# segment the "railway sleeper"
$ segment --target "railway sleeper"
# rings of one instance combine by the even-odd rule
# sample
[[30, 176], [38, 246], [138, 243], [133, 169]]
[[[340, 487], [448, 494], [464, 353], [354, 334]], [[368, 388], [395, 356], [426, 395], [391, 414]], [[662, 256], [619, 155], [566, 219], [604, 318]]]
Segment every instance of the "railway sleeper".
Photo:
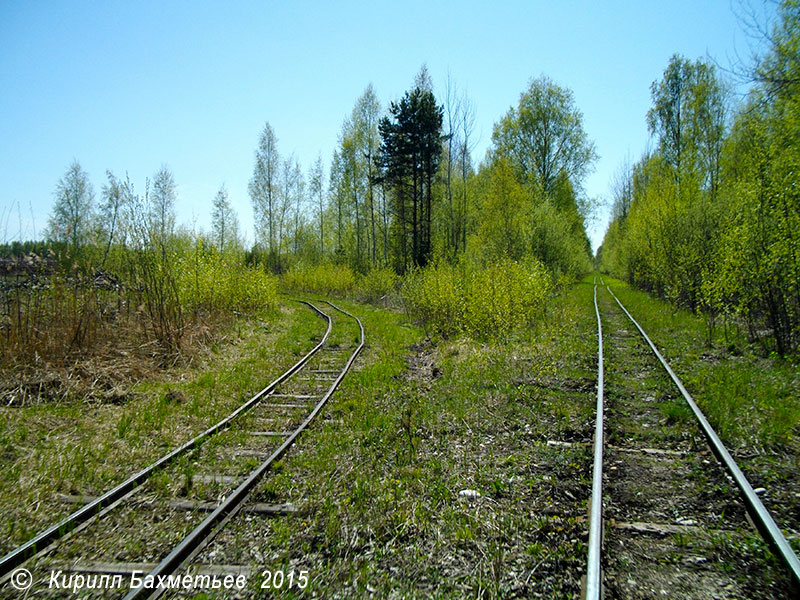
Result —
[[[299, 511], [292, 503], [255, 503], [244, 506], [241, 510], [245, 513], [264, 515], [290, 515], [295, 514]], [[211, 512], [217, 508], [219, 504], [212, 502], [189, 501], [174, 499], [166, 501], [169, 507], [176, 510]], [[68, 504], [84, 504], [93, 500], [96, 498], [91, 496], [58, 494], [59, 501]]]
[[[690, 453], [684, 451], [663, 449], [642, 447], [643, 448], [637, 448], [623, 447], [607, 444], [606, 449], [624, 453], [658, 456], [681, 457], [686, 456]], [[561, 447], [565, 448], [580, 447], [590, 447], [592, 444], [588, 442], [574, 442], [554, 440], [548, 440], [546, 445], [550, 447]], [[706, 455], [706, 452], [701, 453]]]

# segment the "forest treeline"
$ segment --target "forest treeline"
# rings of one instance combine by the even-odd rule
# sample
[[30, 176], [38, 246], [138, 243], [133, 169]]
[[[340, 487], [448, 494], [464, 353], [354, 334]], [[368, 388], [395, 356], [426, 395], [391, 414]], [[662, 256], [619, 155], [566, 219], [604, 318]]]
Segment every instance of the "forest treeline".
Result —
[[[401, 99], [383, 106], [369, 84], [343, 122], [337, 146], [327, 170], [320, 155], [306, 173], [294, 156], [281, 154], [278, 135], [267, 121], [259, 135], [248, 189], [253, 213], [254, 244], [244, 247], [239, 218], [223, 185], [211, 203], [211, 232], [196, 232], [176, 222], [176, 186], [172, 172], [164, 165], [139, 189], [126, 177], [108, 171], [97, 198], [88, 174], [74, 160], [58, 183], [44, 242], [9, 245], [5, 253], [32, 255], [63, 279], [34, 289], [24, 283], [4, 287], [6, 351], [20, 356], [37, 345], [43, 320], [64, 321], [65, 306], [46, 303], [69, 297], [74, 314], [59, 337], [59, 348], [86, 345], [85, 329], [98, 327], [124, 313], [148, 337], [169, 350], [180, 350], [192, 323], [216, 311], [254, 309], [274, 304], [276, 288], [356, 295], [363, 300], [397, 299], [432, 332], [496, 337], [541, 315], [549, 293], [591, 269], [591, 249], [584, 227], [589, 205], [581, 186], [596, 157], [571, 92], [544, 76], [533, 80], [494, 128], [491, 148], [477, 167], [473, 158], [475, 108], [450, 80], [439, 100], [425, 66]], [[72, 295], [54, 294], [67, 283]], [[99, 280], [106, 291], [84, 283]]]
[[[458, 93], [448, 80], [442, 102], [435, 97], [428, 71], [423, 67], [410, 91], [384, 108], [369, 84], [342, 125], [338, 146], [332, 157], [327, 176], [320, 156], [305, 179], [295, 158], [281, 158], [276, 134], [268, 123], [262, 130], [249, 189], [254, 212], [255, 242], [251, 254], [277, 274], [301, 265], [331, 263], [349, 266], [356, 275], [387, 268], [401, 275], [434, 262], [489, 261], [503, 257], [515, 260], [534, 255], [559, 275], [573, 277], [588, 268], [589, 245], [584, 228], [587, 207], [582, 188], [583, 177], [595, 158], [593, 146], [588, 140], [571, 93], [544, 77], [532, 81], [514, 108], [495, 126], [492, 149], [477, 168], [473, 159], [475, 110], [467, 96]], [[541, 224], [551, 235], [540, 236]]]
[[796, 351], [800, 342], [800, 79], [800, 3], [796, 0], [781, 0], [771, 28], [752, 26], [765, 40], [767, 49], [750, 67], [737, 73], [753, 82], [746, 100], [736, 105], [720, 70], [708, 60], [692, 61], [677, 55], [671, 59], [661, 79], [651, 86], [652, 106], [647, 116], [647, 127], [656, 140], [656, 146], [631, 165], [623, 165], [616, 178], [611, 222], [598, 255], [601, 269], [707, 317], [710, 335], [716, 323], [743, 323], [753, 340], [760, 340], [767, 350], [783, 355]]

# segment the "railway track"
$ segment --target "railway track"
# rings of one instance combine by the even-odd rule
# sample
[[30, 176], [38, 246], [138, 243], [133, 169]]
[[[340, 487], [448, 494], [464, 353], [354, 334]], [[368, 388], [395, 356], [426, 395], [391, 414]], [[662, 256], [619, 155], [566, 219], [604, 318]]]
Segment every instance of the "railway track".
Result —
[[[749, 597], [749, 590], [741, 588], [737, 578], [709, 565], [709, 558], [755, 526], [785, 571], [790, 585], [800, 590], [800, 561], [760, 499], [693, 399], [649, 337], [601, 278], [601, 283], [607, 293], [605, 314], [601, 314], [597, 281], [593, 289], [598, 335], [597, 413], [595, 426], [589, 536], [584, 597], [588, 600], [598, 599], [603, 595], [618, 598], [669, 597]], [[603, 333], [603, 320], [614, 327], [612, 331]], [[604, 356], [612, 357], [612, 371], [604, 363]]]
[[258, 519], [293, 513], [297, 508], [281, 502], [256, 502], [265, 475], [320, 414], [364, 346], [364, 330], [359, 318], [329, 303], [331, 315], [307, 302], [303, 302], [326, 322], [327, 327], [320, 341], [288, 370], [227, 417], [97, 498], [63, 496], [62, 501], [81, 506], [73, 513], [0, 559], [0, 588], [4, 592], [15, 587], [21, 569], [31, 573], [37, 597], [59, 597], [78, 580], [85, 597], [118, 597], [133, 598], [158, 597], [170, 588], [149, 583], [167, 581], [168, 577], [189, 563], [202, 582], [220, 583], [250, 574], [248, 565], [225, 565], [192, 563], [209, 543], [240, 515]]

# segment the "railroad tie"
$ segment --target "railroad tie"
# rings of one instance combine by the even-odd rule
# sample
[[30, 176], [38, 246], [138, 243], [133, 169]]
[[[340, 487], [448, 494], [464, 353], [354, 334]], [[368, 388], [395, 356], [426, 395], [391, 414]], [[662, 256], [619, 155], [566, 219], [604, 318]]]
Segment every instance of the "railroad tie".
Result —
[[[255, 503], [243, 506], [242, 511], [248, 513], [266, 515], [286, 515], [295, 514], [299, 511], [292, 503]], [[190, 501], [176, 499], [172, 499], [167, 501], [169, 507], [177, 510], [210, 512], [216, 509], [219, 504], [212, 502]], [[58, 494], [57, 497], [61, 502], [68, 504], [83, 504], [96, 498], [91, 496]], [[196, 481], [204, 476], [196, 476], [192, 479]], [[230, 477], [230, 479], [238, 482], [238, 478]]]

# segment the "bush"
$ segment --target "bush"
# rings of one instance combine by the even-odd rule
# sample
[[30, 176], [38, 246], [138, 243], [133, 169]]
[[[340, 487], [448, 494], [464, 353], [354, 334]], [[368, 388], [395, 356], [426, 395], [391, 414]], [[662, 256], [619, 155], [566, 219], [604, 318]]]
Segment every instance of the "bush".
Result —
[[478, 338], [504, 337], [516, 329], [527, 326], [543, 312], [547, 296], [553, 288], [552, 277], [542, 263], [532, 258], [522, 263], [502, 259], [482, 267], [474, 263], [463, 262], [457, 267], [441, 261], [409, 275], [402, 289], [402, 299], [408, 313], [420, 321], [425, 328], [446, 337], [462, 333]]
[[462, 328], [464, 321], [464, 300], [463, 281], [455, 267], [445, 262], [436, 262], [426, 268], [417, 270], [407, 275], [401, 290], [401, 298], [408, 314], [417, 320], [427, 329], [432, 329], [445, 337], [458, 333]]
[[390, 269], [385, 268], [381, 269], [373, 269], [359, 279], [357, 286], [357, 296], [361, 301], [374, 303], [384, 301], [389, 297], [393, 295], [397, 290], [399, 278], [395, 272]]
[[281, 277], [282, 284], [289, 290], [320, 294], [327, 294], [339, 296], [345, 295], [354, 288], [356, 280], [355, 274], [348, 266], [331, 264], [323, 264], [314, 266], [299, 264]]
[[184, 309], [196, 312], [201, 309], [208, 311], [237, 311], [246, 312], [273, 308], [277, 300], [277, 289], [275, 278], [259, 267], [248, 267], [243, 264], [239, 256], [229, 253], [220, 253], [213, 249], [204, 250], [197, 246], [192, 254], [182, 257], [179, 284], [179, 293]]

